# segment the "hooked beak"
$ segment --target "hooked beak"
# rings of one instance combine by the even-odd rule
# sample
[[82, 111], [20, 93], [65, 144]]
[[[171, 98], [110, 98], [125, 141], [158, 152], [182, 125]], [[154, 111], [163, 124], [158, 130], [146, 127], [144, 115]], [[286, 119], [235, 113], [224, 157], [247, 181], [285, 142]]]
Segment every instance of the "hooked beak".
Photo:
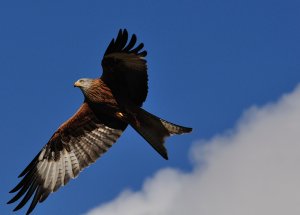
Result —
[[79, 82], [80, 81], [76, 81], [74, 84], [74, 87], [80, 87], [81, 86]]

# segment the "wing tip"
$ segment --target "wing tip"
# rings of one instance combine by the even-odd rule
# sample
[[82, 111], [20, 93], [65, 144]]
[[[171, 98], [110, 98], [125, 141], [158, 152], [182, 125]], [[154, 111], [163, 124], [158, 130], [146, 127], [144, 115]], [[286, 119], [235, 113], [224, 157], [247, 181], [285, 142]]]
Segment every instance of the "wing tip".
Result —
[[11, 204], [15, 201], [12, 201], [12, 199], [7, 202], [5, 203], [7, 204]]
[[15, 188], [14, 188], [8, 192], [11, 194], [13, 193], [16, 192]]
[[189, 127], [184, 127], [184, 133], [191, 133], [193, 130], [193, 128]]
[[161, 155], [165, 160], [169, 160], [167, 152], [166, 154], [161, 154]]
[[116, 39], [112, 39], [107, 48], [105, 52], [104, 56], [115, 52], [132, 53], [133, 53], [142, 57], [144, 57], [148, 54], [147, 53], [145, 50], [141, 52], [138, 52], [142, 50], [145, 44], [141, 43], [135, 48], [134, 47], [136, 43], [137, 39], [137, 38], [136, 34], [132, 34], [131, 38], [128, 43], [128, 31], [125, 27], [124, 29], [120, 28], [117, 35]]

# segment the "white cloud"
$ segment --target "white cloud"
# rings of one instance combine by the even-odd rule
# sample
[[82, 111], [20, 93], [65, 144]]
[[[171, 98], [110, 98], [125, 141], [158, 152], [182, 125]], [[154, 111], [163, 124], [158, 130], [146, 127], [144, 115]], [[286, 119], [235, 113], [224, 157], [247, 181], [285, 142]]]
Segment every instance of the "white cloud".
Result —
[[276, 104], [269, 104], [261, 108], [253, 107], [246, 112], [233, 130], [228, 131], [221, 135], [217, 135], [210, 140], [194, 144], [191, 152], [195, 167], [191, 173], [184, 173], [176, 169], [165, 169], [158, 171], [154, 177], [145, 181], [142, 190], [137, 192], [125, 191], [113, 201], [103, 204], [87, 213], [87, 215], [255, 215], [300, 215], [300, 86], [293, 93], [283, 96]]

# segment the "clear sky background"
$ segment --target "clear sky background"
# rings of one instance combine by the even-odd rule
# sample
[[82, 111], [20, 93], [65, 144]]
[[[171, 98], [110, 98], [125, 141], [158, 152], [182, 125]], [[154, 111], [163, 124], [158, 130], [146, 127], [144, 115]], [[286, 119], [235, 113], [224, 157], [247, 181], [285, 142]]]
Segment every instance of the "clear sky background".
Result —
[[[268, 103], [277, 101], [283, 94], [292, 92], [300, 81], [300, 2], [291, 0], [284, 1], [264, 0], [242, 1], [233, 0], [167, 1], [95, 1], [69, 1], [0, 1], [0, 65], [1, 77], [0, 92], [1, 104], [0, 109], [1, 153], [0, 160], [2, 164], [0, 194], [0, 214], [10, 214], [14, 206], [4, 204], [13, 196], [7, 193], [18, 181], [17, 176], [47, 142], [57, 127], [72, 115], [84, 100], [80, 90], [73, 88], [73, 83], [78, 79], [84, 77], [100, 77], [102, 70], [99, 63], [110, 40], [115, 37], [120, 28], [127, 28], [130, 34], [135, 33], [148, 51], [149, 95], [144, 105], [145, 109], [165, 119], [180, 124], [193, 127], [193, 133], [168, 139], [167, 145], [170, 161], [165, 161], [137, 134], [130, 127], [112, 148], [92, 166], [81, 173], [79, 177], [38, 205], [33, 214], [51, 215], [56, 214], [83, 214], [99, 205], [112, 201], [126, 188], [136, 192], [142, 189], [145, 180], [152, 177], [161, 169], [169, 168], [189, 174], [195, 167], [191, 159], [191, 148], [214, 142], [208, 140], [233, 128], [245, 110], [254, 105], [260, 108]], [[237, 161], [241, 168], [244, 163]], [[24, 214], [24, 210], [15, 214]]]

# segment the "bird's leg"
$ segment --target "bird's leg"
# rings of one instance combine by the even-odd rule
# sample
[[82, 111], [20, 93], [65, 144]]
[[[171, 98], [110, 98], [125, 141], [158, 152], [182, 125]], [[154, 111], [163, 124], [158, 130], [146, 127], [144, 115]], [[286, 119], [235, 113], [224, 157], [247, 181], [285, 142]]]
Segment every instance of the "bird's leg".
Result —
[[121, 112], [116, 112], [116, 115], [117, 117], [122, 119], [123, 117], [124, 119], [124, 114]]
[[125, 107], [126, 112], [130, 122], [131, 123], [138, 127], [140, 127], [140, 121], [138, 119], [137, 112], [136, 112], [134, 107], [129, 108], [128, 106], [126, 109]]

